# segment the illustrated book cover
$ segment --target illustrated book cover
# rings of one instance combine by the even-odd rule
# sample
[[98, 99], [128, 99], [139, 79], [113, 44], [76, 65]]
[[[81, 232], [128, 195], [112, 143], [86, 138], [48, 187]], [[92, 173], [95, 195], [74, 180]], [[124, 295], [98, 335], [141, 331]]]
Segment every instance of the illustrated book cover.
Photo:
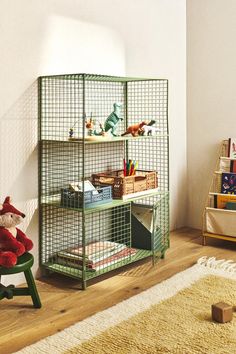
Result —
[[225, 209], [228, 207], [226, 207], [229, 202], [234, 203], [235, 203], [236, 206], [236, 195], [228, 194], [226, 195], [214, 195], [214, 207], [217, 208], [221, 209]]
[[230, 172], [236, 173], [236, 160], [231, 160], [230, 163]]
[[226, 194], [236, 194], [236, 173], [222, 173], [222, 174], [221, 193]]
[[229, 138], [228, 153], [228, 157], [235, 159], [236, 159], [236, 138]]

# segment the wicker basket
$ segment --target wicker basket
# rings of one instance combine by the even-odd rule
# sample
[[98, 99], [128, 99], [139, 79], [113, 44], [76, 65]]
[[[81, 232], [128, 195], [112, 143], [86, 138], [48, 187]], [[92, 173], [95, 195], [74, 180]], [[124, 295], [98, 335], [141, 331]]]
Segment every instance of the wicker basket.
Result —
[[119, 199], [126, 195], [130, 194], [144, 191], [157, 188], [157, 173], [154, 171], [145, 171], [137, 170], [135, 175], [131, 176], [124, 176], [123, 170], [115, 170], [115, 171], [100, 173], [92, 175], [92, 182], [95, 186], [110, 185], [112, 186], [113, 194], [113, 199]]

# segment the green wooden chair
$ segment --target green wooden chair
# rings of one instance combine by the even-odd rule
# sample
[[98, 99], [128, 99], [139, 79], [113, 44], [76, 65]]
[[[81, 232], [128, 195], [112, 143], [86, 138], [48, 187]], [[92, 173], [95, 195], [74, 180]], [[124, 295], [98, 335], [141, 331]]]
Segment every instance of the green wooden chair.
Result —
[[11, 299], [15, 296], [31, 296], [33, 302], [34, 308], [41, 308], [41, 302], [39, 296], [33, 276], [31, 270], [31, 268], [34, 262], [34, 258], [32, 254], [26, 253], [18, 258], [18, 262], [14, 267], [10, 268], [0, 267], [0, 281], [2, 275], [7, 275], [19, 273], [24, 272], [28, 287], [17, 288], [13, 285], [5, 286], [0, 283], [0, 300], [4, 298]]

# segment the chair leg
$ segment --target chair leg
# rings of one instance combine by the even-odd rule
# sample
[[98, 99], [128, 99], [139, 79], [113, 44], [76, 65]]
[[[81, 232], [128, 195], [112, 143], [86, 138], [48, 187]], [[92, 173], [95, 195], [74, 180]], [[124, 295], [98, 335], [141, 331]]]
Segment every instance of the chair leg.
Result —
[[29, 290], [33, 303], [34, 307], [37, 308], [41, 308], [41, 302], [39, 296], [34, 279], [32, 274], [31, 269], [28, 269], [24, 271], [25, 276], [28, 286]]

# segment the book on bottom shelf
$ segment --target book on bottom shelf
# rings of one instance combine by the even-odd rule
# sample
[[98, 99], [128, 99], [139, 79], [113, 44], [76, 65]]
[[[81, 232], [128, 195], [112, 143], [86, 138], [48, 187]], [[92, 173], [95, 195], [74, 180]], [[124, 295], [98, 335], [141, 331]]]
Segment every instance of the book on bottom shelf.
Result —
[[[59, 257], [57, 257], [56, 261], [53, 262], [58, 263], [56, 264], [60, 265], [72, 268], [77, 269], [82, 271], [83, 269], [82, 263], [81, 263], [77, 261], [71, 261], [67, 258]], [[97, 271], [91, 267], [90, 265], [86, 265], [86, 271], [93, 272]]]
[[223, 209], [236, 210], [234, 209], [233, 209], [234, 205], [231, 204], [235, 204], [235, 206], [236, 208], [236, 195], [230, 194], [223, 195], [217, 194], [218, 195], [214, 195], [214, 207], [219, 209]]
[[[137, 250], [133, 248], [129, 248], [127, 245], [109, 241], [98, 241], [90, 244], [86, 245], [85, 249], [87, 252], [85, 258], [85, 263], [86, 271], [94, 271], [101, 270], [107, 267], [111, 266], [128, 258], [135, 254], [136, 254]], [[82, 270], [83, 262], [82, 247], [76, 247], [57, 252], [56, 263], [64, 265], [69, 267], [76, 268]]]
[[136, 254], [137, 250], [133, 248], [129, 248], [127, 247], [121, 251], [100, 261], [95, 263], [92, 265], [92, 269], [95, 269], [96, 271], [101, 270], [108, 267], [113, 265], [117, 263], [125, 260], [130, 258], [132, 255]]
[[[109, 241], [96, 241], [98, 242], [93, 242], [85, 246], [85, 254], [86, 262], [89, 263], [93, 262], [93, 263], [97, 262], [122, 250], [127, 247], [125, 244], [117, 243]], [[76, 247], [67, 249], [62, 251], [57, 252], [57, 256], [61, 257], [66, 258], [72, 261], [77, 260], [78, 262], [83, 260], [83, 249], [80, 245], [80, 247]]]

